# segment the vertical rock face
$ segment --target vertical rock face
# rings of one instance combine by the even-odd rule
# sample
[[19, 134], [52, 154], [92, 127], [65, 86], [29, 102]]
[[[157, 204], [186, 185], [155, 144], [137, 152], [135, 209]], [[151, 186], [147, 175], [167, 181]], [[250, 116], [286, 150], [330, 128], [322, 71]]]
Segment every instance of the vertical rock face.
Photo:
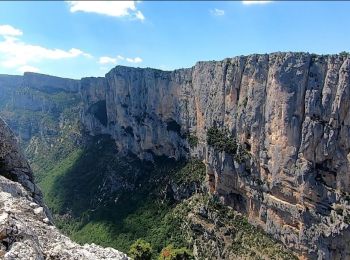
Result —
[[0, 255], [1, 259], [11, 260], [20, 259], [92, 259], [130, 259], [124, 254], [111, 248], [103, 248], [94, 244], [81, 246], [73, 242], [68, 238], [60, 233], [51, 223], [51, 219], [46, 207], [43, 203], [41, 193], [34, 184], [31, 170], [19, 149], [15, 139], [11, 132], [4, 122], [0, 118]]
[[[188, 152], [206, 161], [210, 189], [221, 197], [223, 202], [247, 214], [251, 222], [262, 227], [266, 231], [307, 257], [340, 258], [350, 257], [349, 236], [350, 149], [350, 117], [349, 113], [350, 97], [350, 57], [336, 55], [318, 56], [305, 53], [275, 53], [268, 55], [257, 55], [243, 56], [216, 62], [199, 62], [193, 68], [167, 72], [150, 69], [137, 69], [118, 66], [106, 75], [106, 81], [97, 93], [94, 87], [87, 88], [94, 97], [93, 102], [106, 101], [107, 122], [105, 126], [90, 124], [89, 129], [92, 134], [110, 133], [115, 139], [121, 151], [134, 153], [145, 159], [151, 159], [153, 155], [165, 155], [176, 158], [188, 156]], [[227, 129], [248, 152], [249, 158], [239, 163], [229, 154], [217, 151], [207, 145], [207, 132], [213, 125]], [[190, 134], [198, 137], [198, 145], [190, 150], [186, 137]], [[83, 104], [88, 102], [83, 93]]]
[[11, 131], [5, 123], [0, 119], [0, 141], [1, 139], [0, 148], [0, 168], [1, 174], [10, 180], [20, 183], [29, 193], [34, 199], [40, 203], [42, 203], [42, 195], [40, 191], [34, 183], [33, 174], [27, 162], [21, 152], [19, 148], [15, 138]]
[[[198, 62], [193, 68], [170, 71], [165, 71], [117, 66], [103, 78], [85, 78], [79, 81], [58, 78], [35, 74], [25, 74], [19, 87], [20, 77], [0, 76], [0, 93], [0, 100], [13, 99], [11, 109], [5, 109], [12, 128], [24, 139], [39, 134], [45, 136], [55, 135], [57, 129], [42, 118], [39, 125], [35, 116], [30, 118], [24, 127], [20, 127], [22, 118], [12, 117], [23, 113], [21, 109], [30, 109], [33, 115], [38, 111], [50, 115], [51, 121], [64, 120], [64, 109], [68, 101], [73, 100], [69, 105], [77, 111], [86, 130], [93, 135], [109, 134], [115, 139], [120, 152], [133, 153], [143, 159], [151, 160], [156, 156], [164, 155], [178, 159], [182, 157], [196, 156], [206, 163], [209, 190], [219, 196], [224, 203], [246, 214], [250, 221], [308, 258], [341, 259], [350, 258], [350, 216], [349, 211], [350, 193], [350, 57], [345, 55], [313, 55], [306, 53], [274, 53], [270, 54], [242, 56], [215, 62]], [[217, 150], [207, 144], [207, 131], [213, 127], [227, 129], [230, 136], [249, 154], [241, 161], [231, 154]], [[190, 147], [189, 136], [197, 136], [198, 142]], [[13, 89], [17, 95], [9, 95]], [[12, 107], [17, 108], [19, 112], [13, 112]], [[0, 108], [4, 110], [2, 101]]]

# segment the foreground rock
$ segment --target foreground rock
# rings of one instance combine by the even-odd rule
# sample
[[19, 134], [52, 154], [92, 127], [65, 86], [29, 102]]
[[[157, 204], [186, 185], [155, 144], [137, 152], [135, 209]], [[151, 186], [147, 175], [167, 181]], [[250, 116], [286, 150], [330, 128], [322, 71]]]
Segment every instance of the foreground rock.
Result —
[[41, 194], [33, 182], [32, 173], [22, 155], [19, 151], [11, 133], [0, 118], [0, 181], [0, 258], [9, 260], [20, 259], [18, 260], [31, 259], [39, 260], [42, 259], [89, 259], [93, 260], [102, 259], [129, 259], [126, 255], [112, 248], [103, 248], [94, 244], [81, 246], [73, 242], [67, 237], [61, 234], [51, 222], [51, 218], [46, 207], [42, 202]]

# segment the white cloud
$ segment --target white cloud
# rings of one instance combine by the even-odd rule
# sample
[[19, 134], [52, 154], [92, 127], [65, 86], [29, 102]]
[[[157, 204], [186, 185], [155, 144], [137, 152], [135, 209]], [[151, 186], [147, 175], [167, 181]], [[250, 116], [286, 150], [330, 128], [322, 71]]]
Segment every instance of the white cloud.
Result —
[[16, 70], [22, 73], [27, 72], [38, 72], [40, 71], [39, 68], [27, 65], [25, 65], [20, 67]]
[[56, 60], [72, 58], [83, 56], [89, 58], [93, 57], [90, 54], [86, 53], [81, 50], [76, 48], [72, 48], [68, 50], [57, 49], [52, 49], [37, 45], [30, 44], [23, 41], [19, 38], [14, 36], [19, 36], [23, 33], [18, 29], [11, 27], [0, 25], [0, 28], [5, 28], [2, 32], [3, 40], [0, 39], [0, 65], [7, 68], [13, 68], [22, 71], [26, 69], [33, 71], [38, 71], [38, 68], [34, 67], [28, 64], [37, 63], [46, 60]]
[[126, 58], [126, 61], [132, 63], [141, 63], [143, 60], [139, 57], [135, 57], [134, 59], [132, 58]]
[[116, 58], [112, 57], [104, 56], [100, 57], [98, 63], [101, 64], [105, 65], [106, 64], [114, 64], [114, 65], [120, 62], [121, 61], [125, 61], [131, 63], [141, 63], [143, 61], [140, 57], [130, 58], [126, 58], [120, 55], [119, 55], [115, 57]]
[[15, 28], [10, 25], [0, 25], [0, 35], [5, 36], [21, 36], [23, 34], [21, 30]]
[[221, 16], [225, 15], [225, 11], [220, 9], [214, 8], [216, 9], [210, 10], [210, 11], [212, 15], [217, 16]]
[[117, 58], [113, 58], [105, 56], [99, 58], [99, 63], [102, 64], [107, 64], [111, 63], [112, 64], [116, 64], [117, 62]]
[[243, 4], [248, 5], [263, 4], [267, 4], [273, 2], [271, 1], [255, 1], [249, 0], [246, 0], [242, 1]]
[[140, 20], [143, 21], [145, 18], [141, 11], [137, 11], [135, 14], [135, 17]]
[[136, 1], [67, 1], [70, 8], [70, 12], [77, 12], [82, 11], [80, 12], [95, 13], [109, 16], [118, 17], [129, 17], [143, 21], [145, 18], [141, 11], [137, 10], [136, 5]]

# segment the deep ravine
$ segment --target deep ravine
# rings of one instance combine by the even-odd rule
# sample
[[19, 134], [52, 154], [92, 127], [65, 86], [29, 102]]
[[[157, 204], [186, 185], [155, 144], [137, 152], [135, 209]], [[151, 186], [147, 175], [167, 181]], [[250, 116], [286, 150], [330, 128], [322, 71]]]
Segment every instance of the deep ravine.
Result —
[[[191, 186], [184, 188], [180, 204], [186, 204], [185, 200], [202, 193], [204, 202], [209, 200], [206, 196], [243, 214], [249, 222], [290, 248], [302, 258], [345, 259], [350, 255], [349, 241], [350, 133], [349, 99], [350, 95], [350, 58], [347, 54], [335, 55], [318, 55], [288, 52], [234, 57], [222, 61], [198, 62], [193, 68], [168, 71], [117, 66], [102, 78], [64, 79], [29, 72], [22, 76], [0, 76], [0, 114], [18, 136], [47, 199], [48, 204], [60, 218], [74, 218], [74, 205], [58, 194], [49, 195], [51, 187], [60, 183], [74, 184], [74, 180], [83, 185], [69, 188], [85, 198], [91, 198], [84, 205], [86, 220], [72, 221], [71, 230], [81, 230], [86, 221], [94, 225], [90, 218], [97, 204], [110, 209], [123, 202], [123, 197], [113, 197], [113, 203], [108, 198], [119, 191], [134, 192], [143, 189], [142, 177], [147, 181], [161, 171], [166, 177], [150, 188], [167, 208], [164, 198], [171, 200], [171, 212], [177, 207], [177, 194], [168, 194], [165, 188], [171, 184], [170, 172], [165, 169], [158, 170], [157, 160], [176, 160], [176, 165], [195, 160], [204, 164], [205, 170], [204, 183], [201, 188]], [[105, 234], [110, 228], [108, 221], [92, 227], [102, 232], [95, 234], [87, 230], [70, 234], [77, 239], [88, 234], [94, 234], [87, 240], [92, 241], [97, 234], [102, 242], [126, 249], [135, 237], [112, 241]], [[107, 139], [111, 150], [100, 148], [96, 162], [106, 166], [97, 182], [92, 170], [85, 180], [83, 174], [94, 167], [81, 171], [74, 165], [87, 165], [89, 149], [98, 149], [98, 145]], [[191, 248], [196, 255], [204, 254], [198, 241], [205, 244], [200, 234], [191, 239], [189, 230], [184, 238], [192, 241], [189, 245], [177, 244]], [[224, 245], [215, 244], [217, 251], [232, 244], [231, 253], [238, 254], [237, 248], [254, 248], [254, 246], [238, 246], [237, 232], [225, 231], [236, 235]], [[111, 236], [117, 237], [122, 229], [119, 225]], [[214, 224], [213, 237], [222, 237]], [[137, 221], [127, 214], [124, 223]], [[92, 183], [100, 183], [86, 193]], [[250, 251], [251, 257], [269, 257], [256, 255]], [[120, 161], [133, 163], [120, 166]], [[130, 234], [145, 233], [133, 230]], [[213, 133], [212, 138], [208, 140], [208, 133]], [[132, 172], [125, 177], [120, 173]], [[167, 209], [159, 215], [167, 215]]]

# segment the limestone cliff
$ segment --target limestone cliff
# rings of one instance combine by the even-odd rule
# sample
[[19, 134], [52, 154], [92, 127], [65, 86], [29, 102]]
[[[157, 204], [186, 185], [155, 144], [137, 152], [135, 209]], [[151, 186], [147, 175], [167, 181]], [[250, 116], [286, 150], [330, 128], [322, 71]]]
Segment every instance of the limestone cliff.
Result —
[[24, 259], [113, 259], [128, 259], [128, 257], [119, 251], [109, 248], [104, 249], [93, 244], [81, 246], [73, 242], [68, 238], [60, 233], [51, 223], [49, 214], [45, 206], [42, 201], [41, 193], [33, 182], [33, 178], [31, 170], [19, 149], [14, 137], [4, 122], [0, 118], [0, 227], [0, 257], [7, 260]]
[[[40, 89], [22, 83], [16, 95], [25, 89], [24, 98], [31, 97], [42, 102], [32, 102], [33, 106], [40, 103], [40, 109], [53, 119], [61, 118], [60, 124], [47, 124], [44, 117], [28, 124], [34, 130], [28, 133], [25, 126], [20, 132], [16, 130], [20, 120], [11, 120], [11, 109], [7, 109], [5, 116], [16, 131], [31, 140], [34, 135], [56, 136], [71, 124], [62, 108], [65, 104], [56, 99], [64, 94], [65, 100], [76, 99], [70, 105], [75, 114], [68, 118], [75, 118], [79, 115], [84, 128], [92, 135], [109, 134], [114, 138], [121, 153], [133, 153], [143, 159], [152, 160], [157, 154], [175, 158], [195, 156], [203, 160], [207, 166], [207, 186], [211, 192], [218, 195], [222, 202], [246, 214], [250, 222], [263, 228], [266, 232], [295, 250], [302, 256], [312, 259], [346, 259], [350, 257], [350, 216], [349, 212], [350, 194], [350, 117], [349, 113], [350, 99], [350, 57], [346, 55], [316, 55], [305, 53], [271, 53], [273, 54], [241, 56], [220, 61], [198, 62], [193, 68], [170, 71], [165, 71], [118, 66], [110, 71], [104, 78], [85, 78], [80, 81], [69, 81], [53, 86], [55, 97], [54, 101], [42, 93], [51, 89], [47, 83], [41, 85]], [[227, 132], [229, 140], [245, 152], [245, 156], [239, 159], [233, 154], [208, 144], [207, 133], [214, 127]], [[16, 96], [11, 103], [26, 107]], [[190, 146], [190, 137], [195, 137], [196, 142]], [[7, 89], [2, 81], [0, 76], [0, 88]]]
[[[199, 62], [192, 68], [168, 72], [151, 69], [138, 69], [118, 66], [107, 74], [103, 92], [100, 87], [98, 96], [88, 89], [81, 89], [95, 97], [95, 104], [102, 101], [106, 103], [106, 122], [98, 127], [88, 124], [90, 133], [108, 132], [114, 137], [121, 151], [134, 153], [145, 159], [151, 159], [153, 155], [165, 155], [176, 158], [192, 155], [197, 156], [206, 162], [210, 190], [220, 196], [223, 202], [247, 214], [249, 220], [306, 257], [330, 259], [344, 259], [350, 257], [349, 232], [350, 150], [350, 117], [349, 113], [350, 81], [350, 57], [341, 55], [318, 56], [305, 53], [275, 53], [268, 55], [241, 56], [216, 62]], [[207, 145], [207, 131], [214, 126], [226, 129], [248, 153], [248, 157], [243, 161], [238, 162], [228, 153], [218, 151]], [[189, 134], [197, 136], [199, 143], [191, 150], [185, 137]]]

